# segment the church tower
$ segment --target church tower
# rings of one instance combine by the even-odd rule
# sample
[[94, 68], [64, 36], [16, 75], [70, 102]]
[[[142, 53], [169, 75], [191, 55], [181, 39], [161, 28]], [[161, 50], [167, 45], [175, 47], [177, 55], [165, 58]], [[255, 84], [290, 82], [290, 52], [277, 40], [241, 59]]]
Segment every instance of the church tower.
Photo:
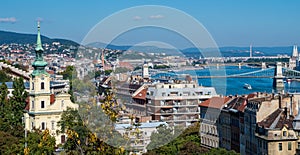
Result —
[[47, 66], [47, 62], [44, 61], [43, 56], [43, 50], [41, 41], [40, 30], [40, 25], [38, 21], [38, 23], [37, 44], [35, 49], [35, 53], [36, 55], [35, 60], [32, 64], [32, 65], [34, 69], [30, 76], [30, 88], [29, 92], [31, 104], [30, 111], [37, 112], [46, 111], [47, 109], [46, 107], [50, 105], [50, 94], [51, 96], [50, 89], [50, 78], [49, 74], [45, 71], [45, 67]]
[[56, 138], [56, 144], [65, 143], [66, 138], [65, 134], [55, 132], [60, 129], [57, 126], [57, 122], [60, 121], [61, 115], [68, 107], [76, 109], [78, 108], [78, 105], [71, 102], [70, 95], [64, 92], [55, 95], [51, 94], [50, 87], [50, 75], [46, 72], [45, 67], [47, 66], [47, 62], [44, 61], [43, 56], [44, 48], [43, 50], [42, 45], [40, 31], [40, 25], [38, 21], [37, 44], [35, 50], [36, 57], [32, 65], [34, 69], [30, 76], [30, 81], [29, 100], [27, 104], [27, 113], [24, 113], [25, 123], [25, 129], [29, 131], [33, 130], [34, 128], [42, 130], [49, 130], [49, 133]]

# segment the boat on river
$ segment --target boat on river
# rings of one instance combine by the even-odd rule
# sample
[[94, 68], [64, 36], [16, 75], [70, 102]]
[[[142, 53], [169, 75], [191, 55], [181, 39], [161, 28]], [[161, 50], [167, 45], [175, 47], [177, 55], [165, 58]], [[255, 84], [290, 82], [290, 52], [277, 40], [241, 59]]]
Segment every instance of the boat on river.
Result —
[[253, 87], [249, 84], [245, 83], [243, 87], [246, 89], [247, 89], [251, 90], [252, 88]]

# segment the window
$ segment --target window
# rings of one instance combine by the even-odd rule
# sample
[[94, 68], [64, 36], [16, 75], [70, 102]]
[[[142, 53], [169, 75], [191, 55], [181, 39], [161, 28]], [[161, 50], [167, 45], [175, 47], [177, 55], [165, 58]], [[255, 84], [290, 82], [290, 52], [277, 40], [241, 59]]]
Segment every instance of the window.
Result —
[[66, 139], [64, 134], [63, 136], [62, 134], [61, 139], [61, 143], [65, 143], [65, 139]]
[[45, 101], [41, 101], [41, 108], [45, 108]]
[[31, 131], [34, 127], [34, 122], [31, 122]]
[[280, 148], [278, 148], [280, 152], [281, 150], [282, 152], [282, 143], [279, 143], [278, 147]]
[[287, 136], [286, 131], [283, 131], [283, 136]]
[[54, 130], [55, 130], [55, 121], [51, 121], [51, 129]]
[[298, 142], [298, 149], [300, 149], [300, 142]]
[[291, 150], [292, 146], [291, 142], [288, 142], [288, 150]]
[[32, 101], [32, 109], [34, 109], [34, 101]]
[[34, 90], [34, 82], [32, 82], [32, 90]]
[[64, 105], [64, 100], [61, 100], [61, 106], [63, 109]]
[[41, 90], [42, 90], [46, 89], [44, 87], [44, 82], [41, 82]]
[[41, 130], [45, 130], [46, 128], [46, 124], [47, 123], [43, 122], [41, 124]]

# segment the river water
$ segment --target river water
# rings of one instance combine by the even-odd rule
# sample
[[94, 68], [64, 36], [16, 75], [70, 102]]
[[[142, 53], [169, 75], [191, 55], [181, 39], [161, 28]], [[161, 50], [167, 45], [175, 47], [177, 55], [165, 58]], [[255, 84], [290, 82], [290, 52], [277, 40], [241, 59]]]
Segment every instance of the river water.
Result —
[[[265, 92], [270, 93], [274, 92], [272, 84], [273, 84], [273, 79], [271, 78], [205, 78], [201, 79], [197, 79], [199, 84], [199, 85], [206, 86], [210, 86], [215, 87], [216, 90], [218, 94], [227, 95], [239, 95], [248, 94], [256, 92]], [[227, 66], [225, 67], [223, 66], [218, 68], [216, 67], [210, 67], [205, 69], [197, 70], [182, 71], [182, 73], [187, 73], [193, 75], [197, 74], [198, 76], [213, 75], [228, 75], [237, 74], [255, 71], [257, 70], [261, 70], [261, 68], [255, 68], [246, 66], [242, 66], [240, 69], [238, 66]], [[290, 82], [286, 82], [285, 85], [285, 92], [300, 92], [300, 82], [298, 81], [293, 80]], [[251, 90], [246, 89], [243, 87], [245, 83], [251, 84], [252, 88]]]

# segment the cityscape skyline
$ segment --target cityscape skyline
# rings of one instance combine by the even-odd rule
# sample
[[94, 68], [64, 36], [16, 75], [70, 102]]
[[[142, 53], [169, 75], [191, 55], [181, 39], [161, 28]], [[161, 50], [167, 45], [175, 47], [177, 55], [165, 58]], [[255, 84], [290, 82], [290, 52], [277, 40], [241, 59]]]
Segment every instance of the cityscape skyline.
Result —
[[[99, 22], [109, 16], [121, 10], [127, 9], [132, 7], [144, 5], [161, 5], [177, 9], [184, 12], [198, 20], [208, 31], [214, 39], [218, 46], [248, 46], [251, 44], [254, 46], [290, 46], [294, 44], [299, 44], [300, 37], [296, 35], [300, 32], [299, 23], [296, 16], [300, 13], [298, 7], [299, 1], [290, 1], [286, 2], [278, 1], [237, 1], [216, 2], [218, 1], [203, 2], [205, 1], [188, 3], [179, 1], [166, 1], [162, 2], [158, 1], [134, 1], [129, 4], [125, 2], [103, 2], [91, 1], [87, 3], [77, 1], [72, 3], [66, 2], [50, 1], [41, 2], [37, 1], [21, 2], [10, 1], [5, 3], [5, 7], [1, 9], [0, 24], [0, 30], [35, 34], [35, 29], [31, 26], [39, 19], [43, 25], [43, 34], [51, 38], [58, 38], [69, 39], [80, 43], [88, 32]], [[142, 20], [146, 18], [151, 18], [159, 20], [163, 20], [168, 17], [162, 14], [154, 14], [148, 17], [143, 17], [137, 14], [129, 22], [137, 22], [137, 20]], [[134, 41], [137, 34], [128, 36]], [[117, 44], [125, 45], [131, 44], [123, 41]]]

